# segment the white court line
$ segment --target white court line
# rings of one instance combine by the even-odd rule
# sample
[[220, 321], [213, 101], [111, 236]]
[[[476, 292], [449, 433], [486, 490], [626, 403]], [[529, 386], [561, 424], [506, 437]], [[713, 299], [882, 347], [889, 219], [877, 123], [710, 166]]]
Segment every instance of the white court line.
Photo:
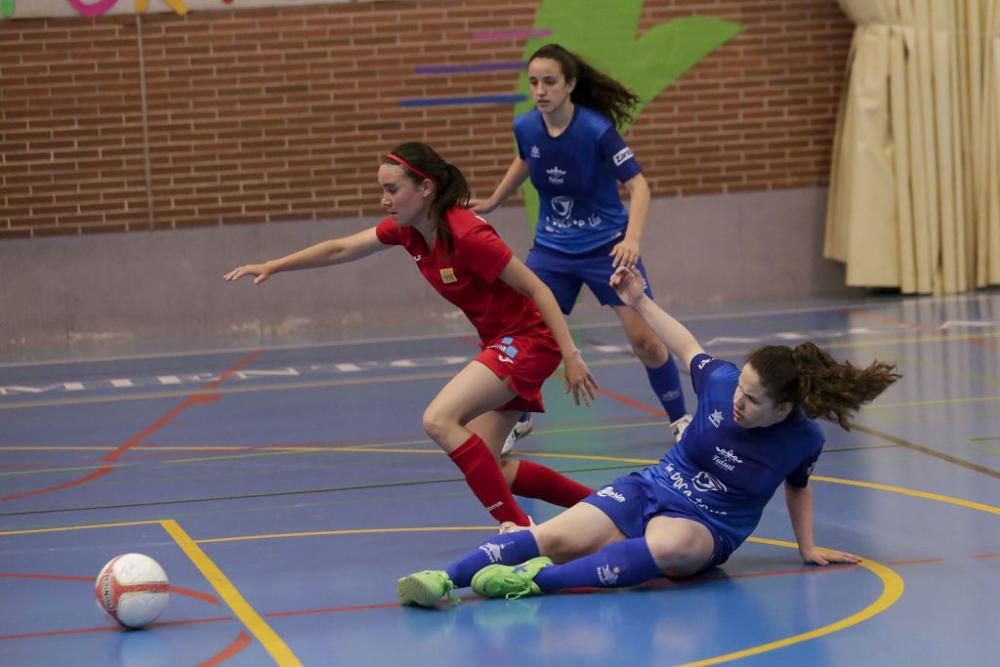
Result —
[[[339, 341], [278, 345], [259, 345], [229, 348], [212, 348], [196, 350], [87, 358], [70, 358], [31, 362], [10, 362], [0, 363], [0, 368], [23, 368], [165, 358], [177, 358], [226, 354], [236, 354], [256, 350], [268, 351], [305, 349], [405, 342], [427, 340], [458, 338], [475, 334], [470, 333], [452, 333], [355, 339]], [[862, 309], [873, 309], [912, 302], [934, 303], [945, 301], [976, 301], [993, 299], [999, 296], [991, 294], [957, 295], [909, 297], [877, 301], [867, 300], [820, 306], [808, 306], [693, 315], [678, 314], [683, 322], [709, 321], [753, 317], [761, 317]], [[572, 330], [581, 330], [608, 328], [617, 328], [621, 326], [618, 320], [601, 323], [571, 325]]]

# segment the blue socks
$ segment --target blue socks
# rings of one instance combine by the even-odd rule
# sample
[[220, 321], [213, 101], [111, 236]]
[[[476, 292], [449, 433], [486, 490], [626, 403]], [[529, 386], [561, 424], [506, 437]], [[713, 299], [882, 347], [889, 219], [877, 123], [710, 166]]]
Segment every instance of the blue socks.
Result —
[[564, 588], [585, 587], [600, 587], [605, 588], [634, 586], [660, 576], [661, 573], [654, 560], [643, 536], [614, 543], [593, 554], [563, 564], [542, 568], [533, 579], [544, 594]]
[[500, 534], [487, 539], [477, 548], [448, 566], [445, 571], [457, 588], [470, 586], [473, 575], [481, 569], [492, 564], [517, 565], [540, 555], [537, 543], [532, 533], [526, 530]]
[[686, 413], [685, 401], [678, 369], [673, 355], [670, 355], [667, 361], [660, 367], [651, 369], [646, 369], [650, 384], [667, 414], [670, 421], [675, 421]]

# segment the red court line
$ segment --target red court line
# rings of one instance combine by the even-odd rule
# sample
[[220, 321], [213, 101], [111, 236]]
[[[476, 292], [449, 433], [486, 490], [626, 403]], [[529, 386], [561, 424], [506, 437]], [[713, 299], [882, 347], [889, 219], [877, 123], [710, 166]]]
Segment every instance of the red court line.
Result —
[[[147, 437], [164, 426], [191, 406], [214, 403], [220, 399], [220, 395], [203, 392], [199, 392], [189, 396], [179, 404], [111, 452], [100, 459], [108, 463], [113, 463], [123, 454], [140, 443]], [[79, 478], [51, 486], [1, 497], [0, 502], [9, 501], [48, 493], [69, 488], [76, 487], [106, 476], [116, 467], [108, 464]], [[215, 388], [231, 375], [258, 357], [264, 350], [256, 349], [247, 354], [235, 364], [222, 373], [218, 378], [207, 385], [209, 389]]]
[[996, 558], [1000, 557], [1000, 553], [994, 553], [990, 554], [981, 554], [973, 555], [972, 558], [977, 559]]
[[888, 565], [905, 565], [918, 564], [937, 563], [941, 563], [945, 560], [938, 558], [934, 558], [932, 559], [920, 559], [908, 560], [886, 561], [885, 564]]
[[663, 410], [647, 405], [646, 404], [610, 390], [599, 387], [596, 389], [597, 393], [611, 398], [629, 406], [658, 417], [667, 417], [667, 415]]
[[[110, 632], [126, 632], [122, 627], [109, 624], [97, 627], [25, 633], [6, 635], [0, 635], [0, 641], [73, 635]], [[149, 628], [206, 623], [212, 623], [236, 620], [235, 617], [218, 617], [172, 621], [158, 621], [147, 627]]]
[[[396, 607], [400, 606], [400, 602], [391, 602], [387, 603], [382, 603], [362, 605], [356, 605], [299, 610], [295, 610], [280, 612], [275, 612], [264, 614], [267, 618], [276, 618], [305, 615], [314, 615], [332, 613], [359, 611]], [[469, 596], [473, 599], [481, 599], [476, 596]]]
[[[803, 566], [789, 569], [730, 574], [723, 571], [719, 571], [684, 579], [659, 578], [633, 588], [660, 588], [676, 586], [688, 586], [716, 580], [729, 580], [802, 574], [822, 574], [842, 571], [857, 568], [852, 564], [833, 564], [826, 566]], [[399, 602], [393, 602], [273, 612], [264, 614], [265, 618], [278, 618], [295, 616], [364, 611], [400, 607]], [[61, 630], [0, 636], [0, 641], [6, 640], [35, 638], [101, 632], [120, 631], [119, 627], [111, 626], [71, 630]], [[233, 619], [229, 617], [202, 618], [177, 621], [157, 622], [154, 626], [178, 625], [219, 622]], [[624, 591], [628, 589], [576, 588], [560, 591], [559, 594], [579, 594], [593, 592]], [[896, 565], [929, 562], [944, 562], [940, 559], [929, 559], [925, 560], [895, 561]], [[459, 598], [464, 602], [481, 602], [487, 599], [470, 594]], [[32, 575], [40, 577], [79, 579], [60, 575]], [[1000, 554], [973, 555], [971, 558], [1000, 557]], [[23, 576], [1, 572], [0, 576]], [[443, 599], [441, 606], [448, 606]]]
[[[65, 575], [38, 573], [26, 573], [0, 572], [0, 578], [27, 579], [42, 580], [75, 581], [94, 582], [96, 577], [87, 577], [75, 575]], [[214, 595], [187, 588], [170, 585], [168, 587], [169, 592], [200, 600], [220, 607], [221, 603]]]
[[195, 667], [214, 667], [224, 662], [237, 654], [245, 648], [251, 643], [251, 637], [242, 630], [235, 640], [225, 649], [208, 660], [198, 663]]

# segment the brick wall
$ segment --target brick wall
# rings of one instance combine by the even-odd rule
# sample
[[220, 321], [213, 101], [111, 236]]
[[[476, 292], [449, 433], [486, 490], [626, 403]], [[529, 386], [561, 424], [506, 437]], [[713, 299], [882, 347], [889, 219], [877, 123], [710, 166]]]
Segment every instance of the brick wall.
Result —
[[[425, 140], [464, 170], [478, 196], [488, 195], [511, 158], [511, 105], [403, 108], [403, 99], [513, 93], [518, 79], [515, 72], [430, 76], [414, 73], [414, 66], [519, 60], [523, 42], [470, 40], [472, 32], [532, 28], [537, 0], [431, 0], [270, 9], [72, 19], [0, 21], [0, 238], [182, 228], [377, 214], [380, 194], [375, 177], [377, 156], [401, 140]], [[852, 27], [833, 0], [646, 0], [640, 30], [683, 15], [710, 15], [744, 24], [745, 31], [708, 57], [648, 105], [628, 136], [657, 197], [803, 187], [826, 183], [831, 141]]]

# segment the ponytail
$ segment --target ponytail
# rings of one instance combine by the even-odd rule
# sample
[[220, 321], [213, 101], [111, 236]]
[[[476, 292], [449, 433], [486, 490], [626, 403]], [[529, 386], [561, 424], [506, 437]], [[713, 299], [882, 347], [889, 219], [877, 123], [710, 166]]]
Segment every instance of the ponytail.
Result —
[[896, 365], [877, 361], [861, 369], [848, 361], [839, 362], [813, 343], [807, 342], [792, 348], [785, 346], [766, 346], [752, 352], [746, 359], [757, 373], [769, 397], [776, 404], [787, 403], [801, 407], [804, 413], [811, 418], [823, 417], [835, 421], [845, 430], [849, 430], [849, 417], [864, 404], [869, 403], [902, 376], [895, 371]]

